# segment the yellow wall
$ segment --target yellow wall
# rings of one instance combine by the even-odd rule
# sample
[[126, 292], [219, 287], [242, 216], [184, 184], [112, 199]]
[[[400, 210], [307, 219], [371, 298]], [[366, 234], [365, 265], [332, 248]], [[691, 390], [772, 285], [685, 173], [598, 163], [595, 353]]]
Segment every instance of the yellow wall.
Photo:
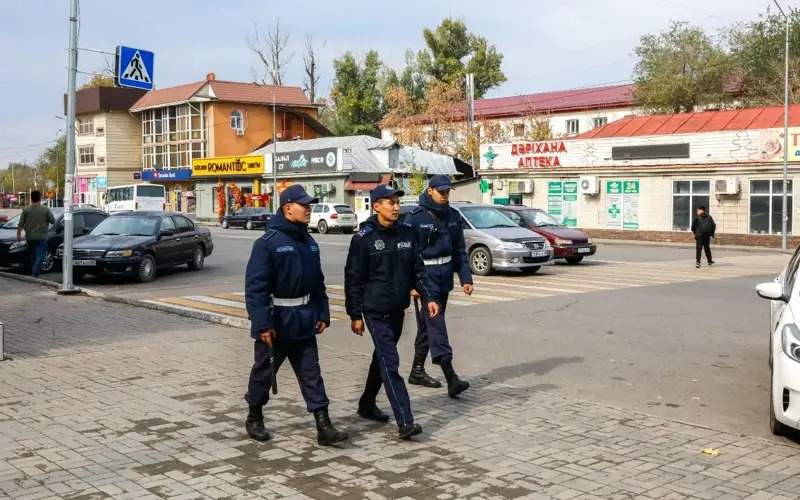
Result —
[[[229, 103], [213, 103], [208, 105], [208, 128], [209, 132], [208, 151], [207, 157], [242, 155], [249, 153], [272, 138], [272, 125], [273, 121], [271, 108], [267, 106]], [[283, 140], [297, 136], [307, 139], [315, 138], [319, 135], [306, 124], [305, 128], [300, 118], [286, 114], [287, 119], [291, 116], [291, 129], [288, 137], [281, 138]], [[245, 132], [243, 136], [237, 136], [235, 132], [230, 126], [230, 113], [235, 109], [241, 111], [244, 117]], [[278, 110], [277, 117], [277, 131], [281, 134], [283, 113]], [[317, 115], [316, 109], [298, 109], [299, 112], [308, 114], [316, 119]]]

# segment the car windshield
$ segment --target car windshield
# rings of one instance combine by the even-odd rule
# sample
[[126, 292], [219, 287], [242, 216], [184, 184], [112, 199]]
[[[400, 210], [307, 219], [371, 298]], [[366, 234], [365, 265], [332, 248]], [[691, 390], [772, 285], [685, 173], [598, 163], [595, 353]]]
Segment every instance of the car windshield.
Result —
[[143, 236], [152, 236], [156, 234], [160, 219], [156, 217], [111, 216], [107, 218], [96, 227], [91, 233], [93, 235], [120, 235]]
[[562, 226], [561, 222], [545, 212], [540, 210], [525, 210], [520, 212], [521, 216], [526, 222], [535, 226], [536, 227], [549, 227]]
[[335, 211], [340, 214], [352, 214], [353, 210], [348, 206], [344, 205], [335, 205], [334, 208]]
[[469, 207], [460, 209], [463, 214], [476, 229], [486, 229], [504, 227], [518, 227], [513, 221], [497, 209], [489, 207]]
[[12, 218], [5, 223], [0, 228], [5, 229], [16, 229], [18, 225], [19, 220], [21, 216], [17, 215]]

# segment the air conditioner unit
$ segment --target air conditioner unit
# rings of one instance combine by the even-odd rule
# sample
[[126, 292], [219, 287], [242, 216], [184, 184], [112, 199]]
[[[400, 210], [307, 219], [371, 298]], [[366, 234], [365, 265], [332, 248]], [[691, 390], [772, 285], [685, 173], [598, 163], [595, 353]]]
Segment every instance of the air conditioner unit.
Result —
[[493, 188], [499, 191], [503, 191], [505, 189], [506, 185], [506, 181], [501, 179], [498, 180], [493, 182]]
[[600, 194], [600, 184], [598, 176], [582, 176], [579, 181], [580, 189], [580, 193], [586, 195], [592, 196]]
[[264, 192], [267, 194], [272, 194], [273, 190], [273, 188], [272, 184], [267, 184], [265, 187]]
[[729, 178], [717, 179], [715, 182], [715, 194], [720, 195], [734, 195], [739, 194], [740, 190], [740, 179], [737, 177], [727, 177]]
[[528, 193], [533, 193], [534, 188], [534, 184], [532, 180], [527, 180], [519, 182], [518, 189], [520, 193], [530, 194]]
[[235, 134], [238, 136], [244, 136], [244, 129], [235, 129]]

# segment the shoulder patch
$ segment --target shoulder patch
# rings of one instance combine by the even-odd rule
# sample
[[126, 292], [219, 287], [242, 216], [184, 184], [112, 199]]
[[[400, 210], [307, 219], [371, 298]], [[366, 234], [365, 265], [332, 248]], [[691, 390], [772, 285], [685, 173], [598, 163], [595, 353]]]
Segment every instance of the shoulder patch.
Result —
[[262, 240], [267, 241], [271, 238], [277, 234], [278, 233], [274, 229], [270, 229], [265, 232], [261, 237]]
[[357, 235], [361, 237], [363, 237], [370, 233], [373, 230], [371, 226], [364, 226], [363, 228], [358, 231]]

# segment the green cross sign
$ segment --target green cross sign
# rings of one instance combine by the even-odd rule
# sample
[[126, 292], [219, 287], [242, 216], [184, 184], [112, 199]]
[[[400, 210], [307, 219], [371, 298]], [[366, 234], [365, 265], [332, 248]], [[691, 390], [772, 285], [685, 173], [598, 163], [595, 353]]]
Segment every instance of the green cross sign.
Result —
[[620, 211], [616, 204], [612, 204], [610, 208], [608, 209], [608, 213], [614, 218], [615, 218], [619, 215]]

